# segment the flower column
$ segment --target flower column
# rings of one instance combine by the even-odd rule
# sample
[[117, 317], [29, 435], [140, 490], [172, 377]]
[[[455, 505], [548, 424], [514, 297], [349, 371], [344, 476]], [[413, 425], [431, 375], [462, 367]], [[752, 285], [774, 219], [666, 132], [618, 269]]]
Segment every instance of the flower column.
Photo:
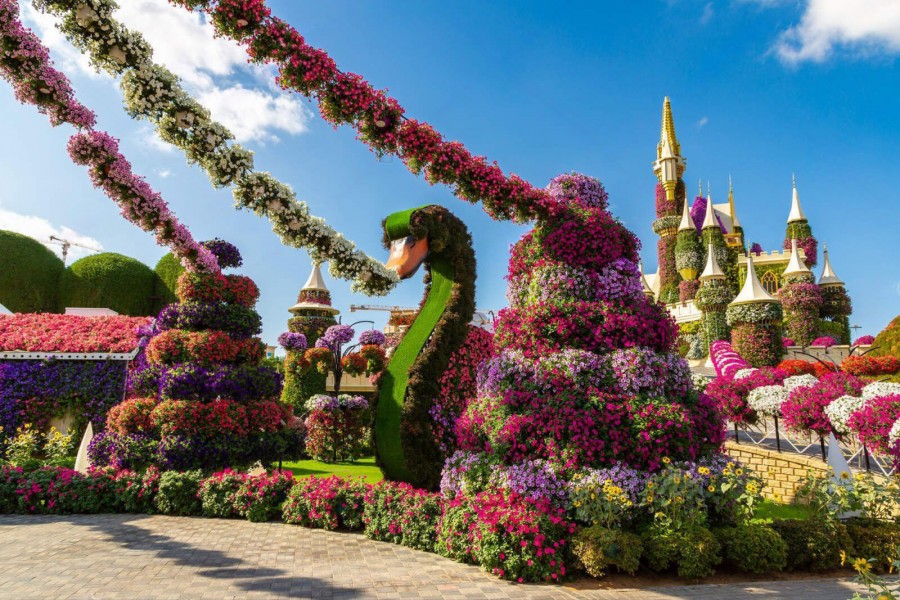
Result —
[[681, 302], [686, 302], [694, 298], [698, 290], [700, 283], [697, 279], [698, 274], [703, 266], [703, 247], [689, 211], [686, 199], [683, 208], [682, 218], [678, 229], [675, 255], [676, 267], [683, 280], [679, 285], [679, 294]]
[[728, 329], [726, 321], [726, 310], [733, 297], [731, 290], [727, 283], [725, 274], [719, 266], [716, 258], [715, 247], [711, 243], [708, 247], [707, 260], [704, 270], [699, 279], [701, 285], [695, 298], [696, 305], [703, 313], [702, 319], [703, 325], [703, 342], [705, 351], [709, 352], [710, 345], [716, 340], [728, 340]]
[[842, 281], [836, 275], [831, 266], [827, 246], [824, 249], [824, 266], [822, 275], [818, 282], [823, 301], [821, 309], [821, 316], [823, 320], [830, 321], [840, 325], [840, 343], [849, 345], [850, 339], [849, 317], [852, 312], [852, 303]]
[[812, 273], [799, 256], [797, 240], [793, 239], [791, 243], [792, 252], [789, 263], [782, 275], [783, 286], [776, 294], [781, 301], [785, 319], [785, 334], [798, 345], [803, 346], [809, 345], [815, 338], [818, 330], [818, 322], [820, 310], [822, 306], [822, 294], [818, 286], [814, 282], [814, 277]]
[[783, 353], [781, 338], [783, 313], [779, 301], [766, 292], [760, 283], [755, 270], [751, 253], [747, 258], [747, 274], [744, 286], [734, 301], [729, 304], [726, 311], [726, 323], [732, 327], [732, 342], [734, 349], [754, 367], [773, 366], [778, 363]]

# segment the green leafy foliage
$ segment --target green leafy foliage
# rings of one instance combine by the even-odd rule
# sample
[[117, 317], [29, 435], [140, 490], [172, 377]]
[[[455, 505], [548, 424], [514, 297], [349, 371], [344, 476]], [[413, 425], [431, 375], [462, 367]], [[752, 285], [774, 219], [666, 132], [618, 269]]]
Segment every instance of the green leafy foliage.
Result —
[[787, 545], [788, 551], [786, 569], [796, 571], [827, 571], [841, 567], [841, 550], [852, 555], [853, 545], [846, 528], [842, 523], [813, 518], [805, 520], [774, 520], [771, 526], [781, 537]]
[[153, 296], [156, 276], [147, 266], [134, 259], [115, 253], [103, 253], [82, 258], [68, 267], [61, 277], [59, 303], [60, 309], [67, 307], [90, 307], [109, 308], [123, 315], [134, 316], [148, 316], [153, 314], [154, 306], [151, 296]]
[[900, 314], [889, 323], [887, 327], [876, 336], [871, 353], [874, 356], [894, 356], [900, 358]]
[[154, 289], [153, 293], [154, 301], [154, 310], [157, 312], [168, 304], [178, 302], [178, 298], [176, 292], [177, 282], [184, 269], [179, 260], [171, 253], [167, 253], [158, 262], [154, 270], [156, 277], [154, 281]]
[[202, 506], [198, 494], [203, 475], [200, 470], [183, 472], [167, 471], [160, 476], [157, 496], [155, 501], [157, 510], [163, 514], [189, 516], [201, 514]]
[[603, 577], [610, 567], [615, 567], [618, 571], [633, 574], [638, 569], [643, 549], [640, 536], [631, 532], [596, 525], [579, 531], [573, 538], [573, 553], [579, 566], [593, 577]]
[[710, 530], [704, 527], [697, 525], [678, 531], [672, 530], [660, 524], [652, 524], [641, 536], [644, 549], [644, 555], [648, 565], [654, 571], [663, 572], [675, 565], [679, 577], [694, 580], [714, 574], [714, 567], [721, 562], [721, 546]]
[[746, 523], [733, 528], [718, 529], [714, 531], [721, 546], [725, 564], [743, 572], [759, 574], [783, 570], [787, 563], [788, 546], [778, 533], [770, 527], [761, 523]]
[[15, 232], [0, 230], [0, 303], [13, 312], [56, 312], [58, 305], [58, 287], [65, 268], [63, 262], [50, 250], [38, 241]]
[[894, 560], [898, 559], [898, 548], [900, 548], [900, 524], [874, 521], [861, 521], [852, 521], [847, 524], [847, 530], [853, 545], [856, 555], [869, 561], [874, 569], [881, 571], [890, 569]]

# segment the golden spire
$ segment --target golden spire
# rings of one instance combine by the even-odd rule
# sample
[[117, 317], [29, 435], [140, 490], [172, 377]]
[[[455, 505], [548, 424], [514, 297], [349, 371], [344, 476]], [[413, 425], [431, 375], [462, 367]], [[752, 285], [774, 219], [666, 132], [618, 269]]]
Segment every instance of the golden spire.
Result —
[[698, 178], [698, 184], [699, 196], [702, 197], [703, 197], [703, 191], [702, 178]]
[[670, 99], [665, 96], [662, 117], [660, 141], [658, 155], [661, 155], [661, 148], [668, 143], [674, 155], [680, 156], [680, 145], [677, 139], [675, 131], [674, 120], [672, 113]]
[[729, 191], [728, 196], [729, 208], [731, 216], [732, 222], [732, 231], [741, 226], [736, 213], [734, 205], [733, 188], [731, 175], [729, 175]]

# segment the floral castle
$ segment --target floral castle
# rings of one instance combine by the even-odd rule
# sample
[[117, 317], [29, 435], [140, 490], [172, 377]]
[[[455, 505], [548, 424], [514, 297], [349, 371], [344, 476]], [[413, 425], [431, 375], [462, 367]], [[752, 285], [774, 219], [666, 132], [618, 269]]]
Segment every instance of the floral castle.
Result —
[[663, 106], [661, 132], [653, 169], [657, 179], [655, 204], [656, 218], [651, 226], [657, 237], [658, 272], [643, 275], [645, 293], [664, 303], [679, 324], [687, 358], [701, 358], [707, 355], [710, 342], [729, 338], [758, 364], [774, 364], [782, 354], [784, 345], [809, 345], [819, 337], [828, 336], [840, 343], [849, 344], [852, 306], [844, 286], [831, 267], [827, 247], [823, 246], [823, 270], [817, 280], [810, 269], [818, 264], [818, 244], [801, 205], [795, 179], [782, 249], [765, 253], [757, 243], [748, 249], [744, 231], [737, 214], [731, 180], [726, 203], [714, 204], [709, 189], [705, 198], [702, 192], [689, 204], [683, 176], [687, 166], [676, 134], [670, 99], [666, 97]]

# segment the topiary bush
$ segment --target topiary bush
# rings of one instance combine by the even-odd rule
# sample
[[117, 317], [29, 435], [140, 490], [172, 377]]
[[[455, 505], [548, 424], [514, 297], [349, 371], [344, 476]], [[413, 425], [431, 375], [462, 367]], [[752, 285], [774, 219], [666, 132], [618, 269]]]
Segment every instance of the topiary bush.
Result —
[[872, 345], [873, 348], [870, 354], [874, 356], [892, 356], [900, 358], [900, 315], [898, 315], [876, 337]]
[[759, 574], [783, 570], [787, 563], [788, 546], [776, 531], [770, 527], [761, 523], [746, 523], [733, 528], [725, 528], [713, 530], [722, 548], [722, 552], [725, 564], [743, 572]]
[[632, 574], [638, 569], [643, 549], [641, 539], [637, 534], [619, 529], [613, 529], [597, 525], [579, 531], [573, 538], [573, 553], [577, 564], [593, 577], [603, 577], [610, 567], [614, 567], [619, 571]]
[[154, 293], [156, 275], [147, 266], [134, 259], [115, 253], [104, 253], [86, 257], [75, 262], [66, 269], [61, 278], [59, 300], [60, 313], [67, 307], [84, 307], [109, 308], [123, 315], [136, 316], [149, 316], [154, 314], [154, 304], [151, 298]]
[[184, 268], [176, 257], [172, 253], [168, 253], [159, 260], [154, 270], [156, 277], [154, 283], [154, 290], [153, 295], [155, 304], [154, 309], [157, 312], [167, 305], [179, 301], [176, 292], [178, 278], [184, 272]]
[[0, 230], [0, 303], [11, 311], [24, 313], [41, 312], [57, 312], [58, 303], [58, 287], [65, 268], [63, 262], [52, 251], [36, 240], [15, 232]]
[[853, 543], [848, 533], [846, 526], [841, 523], [814, 519], [803, 520], [787, 519], [783, 520], [774, 520], [771, 526], [781, 537], [787, 546], [787, 570], [798, 571], [828, 571], [841, 567], [841, 550], [852, 556], [854, 551]]
[[169, 471], [163, 472], [160, 477], [156, 499], [156, 507], [162, 514], [186, 516], [192, 516], [201, 514], [202, 506], [199, 494], [201, 481], [203, 480], [203, 473], [199, 470], [185, 472]]

